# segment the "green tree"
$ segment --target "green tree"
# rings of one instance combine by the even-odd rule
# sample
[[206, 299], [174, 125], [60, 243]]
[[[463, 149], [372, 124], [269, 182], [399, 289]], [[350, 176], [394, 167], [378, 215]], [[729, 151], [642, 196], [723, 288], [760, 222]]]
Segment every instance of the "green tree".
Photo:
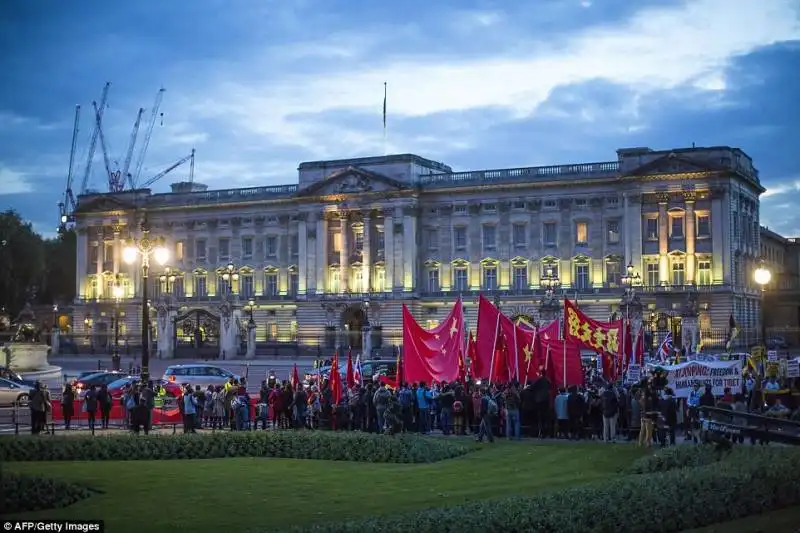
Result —
[[43, 241], [44, 259], [44, 271], [38, 298], [40, 303], [50, 304], [55, 303], [67, 303], [72, 301], [75, 296], [76, 250], [76, 234], [74, 230], [69, 230], [60, 233], [56, 238]]
[[25, 222], [16, 211], [8, 210], [0, 214], [0, 307], [4, 307], [13, 317], [22, 309], [30, 290], [38, 287], [42, 280], [45, 272], [45, 247], [44, 242], [40, 235], [35, 232], [29, 222]]

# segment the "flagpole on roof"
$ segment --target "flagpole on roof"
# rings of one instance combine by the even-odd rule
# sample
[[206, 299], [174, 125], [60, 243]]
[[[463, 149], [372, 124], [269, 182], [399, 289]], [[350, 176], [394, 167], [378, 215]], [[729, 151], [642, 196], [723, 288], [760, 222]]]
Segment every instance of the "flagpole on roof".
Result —
[[388, 155], [387, 138], [387, 82], [384, 82], [384, 89], [383, 112], [383, 144], [384, 156]]

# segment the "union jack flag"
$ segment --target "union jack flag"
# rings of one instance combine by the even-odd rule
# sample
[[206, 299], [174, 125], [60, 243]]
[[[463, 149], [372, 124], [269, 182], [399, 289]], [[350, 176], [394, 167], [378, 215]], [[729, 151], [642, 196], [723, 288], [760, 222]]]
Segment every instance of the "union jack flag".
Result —
[[662, 342], [658, 350], [659, 360], [664, 363], [673, 352], [674, 348], [672, 332], [668, 332], [666, 336]]

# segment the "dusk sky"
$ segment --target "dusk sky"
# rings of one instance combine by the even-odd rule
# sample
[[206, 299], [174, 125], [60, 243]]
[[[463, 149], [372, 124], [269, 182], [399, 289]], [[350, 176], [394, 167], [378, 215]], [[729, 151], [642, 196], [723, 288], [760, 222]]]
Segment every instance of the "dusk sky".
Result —
[[[123, 161], [138, 108], [145, 107], [147, 116], [160, 86], [167, 89], [142, 172], [141, 182], [197, 148], [195, 180], [217, 189], [297, 182], [297, 165], [302, 161], [384, 154], [382, 111], [384, 82], [388, 82], [388, 153], [413, 153], [448, 164], [457, 170], [513, 167], [615, 160], [618, 147], [647, 146], [654, 149], [718, 145], [738, 146], [752, 157], [768, 192], [762, 196], [761, 223], [786, 236], [800, 236], [800, 137], [800, 0], [572, 0], [482, 1], [466, 0], [383, 2], [356, 0], [172, 0], [127, 2], [10, 0], [0, 3], [0, 67], [5, 82], [0, 87], [0, 209], [15, 208], [41, 232], [52, 235], [58, 222], [57, 204], [65, 188], [75, 104], [82, 105], [74, 188], [79, 193], [93, 121], [92, 100], [99, 100], [105, 81], [112, 82], [104, 123], [112, 160]], [[88, 184], [91, 189], [108, 190], [99, 147]], [[167, 191], [170, 183], [188, 178], [188, 164], [153, 185], [154, 191]]]

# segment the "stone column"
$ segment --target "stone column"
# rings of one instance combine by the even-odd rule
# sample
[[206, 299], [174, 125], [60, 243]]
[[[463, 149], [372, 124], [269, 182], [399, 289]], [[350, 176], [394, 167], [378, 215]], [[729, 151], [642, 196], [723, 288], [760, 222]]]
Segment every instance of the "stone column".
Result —
[[317, 294], [324, 294], [326, 291], [326, 272], [328, 265], [328, 232], [327, 221], [325, 217], [325, 213], [321, 213], [317, 221], [316, 240], [317, 249], [316, 252], [317, 257], [316, 262], [316, 290]]
[[686, 283], [690, 285], [695, 282], [696, 270], [696, 255], [695, 246], [696, 233], [695, 222], [695, 205], [694, 196], [685, 196], [685, 217], [686, 261]]
[[372, 345], [371, 330], [371, 325], [365, 325], [362, 329], [362, 355], [361, 360], [371, 360]]
[[88, 238], [86, 228], [81, 228], [77, 230], [76, 262], [75, 294], [77, 298], [86, 298], [86, 284], [85, 282], [87, 274], [88, 254]]
[[254, 359], [256, 351], [256, 326], [254, 322], [248, 320], [247, 331], [247, 349], [245, 357], [247, 359]]
[[385, 289], [392, 293], [395, 287], [394, 270], [394, 226], [392, 210], [388, 209], [383, 212], [384, 220], [384, 247], [385, 269]]
[[120, 233], [121, 229], [119, 226], [115, 226], [113, 230], [113, 273], [115, 276], [120, 273], [121, 247]]
[[302, 212], [299, 217], [298, 228], [298, 295], [305, 295], [307, 288], [307, 269], [308, 235], [306, 218], [307, 214]]
[[364, 232], [363, 237], [363, 251], [362, 255], [363, 271], [363, 292], [370, 293], [372, 292], [371, 274], [372, 264], [371, 241], [372, 232], [371, 231], [371, 218], [368, 213], [365, 213], [363, 217]]
[[670, 282], [669, 276], [668, 251], [669, 227], [668, 222], [667, 205], [666, 198], [662, 201], [659, 201], [659, 216], [658, 220], [659, 234], [659, 280], [662, 284], [666, 284]]
[[241, 310], [240, 306], [226, 302], [220, 308], [220, 357], [227, 359], [234, 359], [238, 351], [238, 323], [241, 314]]
[[340, 292], [342, 293], [347, 292], [348, 288], [349, 274], [349, 227], [347, 213], [342, 213], [340, 220], [341, 249], [340, 250]]
[[158, 307], [157, 314], [157, 357], [160, 359], [172, 359], [174, 356], [173, 347], [174, 349], [174, 334], [175, 318], [178, 312], [171, 306], [166, 304], [162, 304]]
[[414, 207], [408, 206], [403, 209], [403, 291], [412, 291], [416, 287], [417, 281], [417, 264], [416, 225], [417, 221]]
[[104, 282], [103, 271], [104, 247], [104, 237], [102, 233], [97, 234], [97, 241], [96, 274], [97, 278], [96, 283], [96, 294], [97, 298], [102, 298], [103, 296], [105, 286]]
[[53, 327], [51, 334], [51, 347], [50, 356], [55, 356], [59, 355], [60, 332], [58, 327]]

